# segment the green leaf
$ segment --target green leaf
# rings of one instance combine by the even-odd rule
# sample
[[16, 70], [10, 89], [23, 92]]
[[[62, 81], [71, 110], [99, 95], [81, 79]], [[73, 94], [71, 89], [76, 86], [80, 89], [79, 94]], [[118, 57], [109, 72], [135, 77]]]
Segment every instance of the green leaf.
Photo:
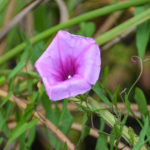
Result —
[[96, 150], [108, 150], [107, 141], [107, 135], [103, 133], [100, 133], [98, 138], [97, 141], [96, 146]]
[[[150, 21], [147, 21], [142, 24], [138, 26], [137, 25], [136, 36], [136, 43], [138, 51], [138, 53], [139, 57], [143, 58], [149, 41], [150, 29], [149, 31], [150, 27]], [[135, 11], [135, 15], [141, 14], [140, 13], [145, 11], [146, 10], [145, 6], [139, 6], [141, 7], [137, 7]]]
[[118, 3], [118, 0], [114, 0], [114, 3]]
[[129, 126], [128, 131], [130, 138], [131, 144], [134, 145], [135, 134], [133, 129], [130, 127]]
[[119, 85], [118, 85], [113, 94], [113, 98], [112, 99], [113, 103], [117, 109], [117, 95], [119, 91], [120, 87]]
[[85, 22], [87, 23], [83, 22], [80, 24], [80, 32], [79, 30], [78, 34], [83, 36], [90, 37], [94, 34], [95, 30], [95, 24], [92, 22]]
[[115, 130], [114, 127], [111, 131], [110, 138], [110, 150], [113, 150], [114, 148], [114, 144], [116, 137]]
[[26, 143], [27, 147], [30, 148], [33, 142], [34, 142], [36, 130], [35, 131], [35, 126], [34, 126], [29, 130], [28, 139]]
[[77, 2], [77, 0], [68, 0], [68, 5], [67, 3], [69, 13], [71, 13], [74, 9], [75, 6]]
[[[63, 103], [63, 108], [61, 114], [59, 118], [58, 125], [59, 129], [66, 135], [68, 134], [71, 128], [71, 126], [73, 122], [73, 120], [74, 120], [72, 116], [67, 108], [68, 100], [65, 99]], [[60, 149], [62, 144], [59, 142], [57, 142], [57, 148], [56, 146], [57, 150], [59, 150]]]
[[32, 62], [33, 65], [40, 56], [41, 56], [45, 49], [45, 44], [42, 40], [41, 42], [37, 43], [32, 49], [30, 52], [30, 56], [31, 54], [30, 58]]
[[2, 144], [3, 140], [2, 136], [1, 138], [0, 136], [0, 146]]
[[90, 129], [91, 128], [86, 125], [86, 124], [88, 120], [88, 117], [86, 112], [83, 117], [82, 126], [81, 138], [81, 142], [82, 141], [88, 136]]
[[[140, 134], [140, 135], [139, 139], [137, 143], [133, 148], [132, 150], [140, 150], [140, 148], [144, 145], [146, 141], [145, 142], [145, 137], [148, 131], [149, 127], [149, 119], [147, 116], [144, 123], [144, 126], [141, 131]], [[150, 138], [149, 136], [148, 138]]]
[[4, 76], [0, 76], [0, 86], [4, 84], [6, 81], [6, 77]]
[[50, 118], [51, 115], [50, 115], [52, 112], [51, 108], [52, 110], [51, 105], [51, 101], [49, 99], [47, 94], [45, 92], [42, 97], [42, 104], [46, 112], [46, 116], [49, 120]]
[[14, 129], [11, 134], [9, 139], [7, 143], [7, 146], [9, 144], [21, 135], [28, 129], [29, 129], [36, 125], [39, 120], [40, 119], [35, 119], [33, 120], [28, 123], [26, 123], [26, 122], [22, 124], [18, 124]]
[[101, 88], [100, 87], [98, 81], [92, 88], [93, 90], [98, 96], [101, 100], [111, 108], [112, 108], [112, 105], [108, 98], [105, 96]]
[[5, 9], [7, 5], [10, 1], [11, 0], [0, 0], [0, 13], [2, 13], [1, 10], [2, 12], [4, 8]]
[[148, 115], [149, 111], [148, 113], [147, 102], [145, 96], [143, 92], [140, 88], [136, 88], [135, 91], [135, 93], [134, 98], [138, 106], [139, 112], [140, 110], [141, 115], [145, 115], [144, 116]]
[[106, 86], [107, 75], [108, 75], [109, 70], [109, 66], [106, 66], [104, 69], [103, 78], [102, 82], [104, 87]]
[[13, 103], [9, 101], [6, 105], [5, 112], [5, 118], [8, 118], [11, 113], [11, 111], [13, 107]]
[[27, 88], [29, 94], [32, 94], [33, 90], [33, 80], [32, 79], [28, 79], [27, 84], [28, 85]]
[[26, 60], [28, 56], [28, 51], [27, 50], [25, 51], [24, 52], [22, 55], [20, 60], [18, 64], [13, 70], [8, 77], [9, 80], [13, 78], [26, 64]]
[[20, 149], [18, 150], [27, 150], [26, 143], [26, 133], [24, 132], [18, 139], [20, 145]]
[[100, 129], [98, 130], [103, 131], [105, 127], [105, 122], [103, 118], [101, 116], [100, 119]]
[[0, 109], [8, 102], [9, 98], [12, 94], [12, 90], [11, 92], [8, 92], [8, 94], [3, 100], [3, 101], [0, 106]]
[[117, 149], [121, 138], [122, 130], [127, 120], [129, 113], [129, 111], [124, 117], [121, 123], [121, 126], [119, 121], [118, 123], [120, 126], [119, 131], [116, 123], [116, 127], [115, 125], [116, 128], [117, 134], [117, 141], [115, 143]]
[[[58, 117], [57, 119], [54, 111], [52, 108], [51, 103], [52, 103], [49, 99], [48, 95], [45, 93], [44, 93], [41, 99], [42, 99], [42, 104], [44, 108], [46, 113], [46, 117], [50, 120], [56, 125], [57, 123]], [[58, 140], [55, 138], [51, 132], [50, 133], [48, 129], [47, 131], [50, 143], [53, 147], [56, 147], [56, 144]]]
[[69, 132], [71, 128], [71, 126], [73, 122], [74, 119], [73, 118], [71, 114], [67, 108], [68, 101], [66, 100], [64, 100], [63, 106], [63, 110], [62, 110], [59, 122], [59, 127], [64, 134], [67, 135]]
[[[0, 111], [0, 131], [3, 131], [6, 136], [9, 137], [10, 133], [7, 122], [6, 121], [9, 116], [12, 109], [12, 105], [13, 106], [11, 102], [8, 102], [6, 105], [5, 109], [5, 113], [4, 111]], [[2, 110], [4, 109], [0, 109], [1, 110]]]
[[46, 21], [47, 12], [44, 5], [40, 5], [35, 9], [34, 10], [34, 21], [35, 23], [34, 24], [36, 31], [40, 32], [44, 30], [45, 28], [46, 30], [46, 26], [47, 20]]
[[67, 144], [65, 142], [63, 150], [67, 150]]
[[7, 117], [6, 119], [4, 115], [0, 110], [0, 131], [3, 131], [7, 137], [8, 137], [10, 133], [8, 127], [7, 123], [6, 122]]

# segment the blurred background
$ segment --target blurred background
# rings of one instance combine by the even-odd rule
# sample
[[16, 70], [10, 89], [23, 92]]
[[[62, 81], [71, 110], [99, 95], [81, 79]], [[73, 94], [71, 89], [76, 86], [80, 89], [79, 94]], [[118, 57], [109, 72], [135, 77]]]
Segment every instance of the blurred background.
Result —
[[[0, 0], [0, 57], [19, 44], [26, 41], [32, 37], [54, 26], [64, 22], [79, 15], [83, 14], [89, 11], [106, 6], [110, 4], [124, 1], [126, 0], [120, 0], [116, 1], [112, 0], [32, 0]], [[135, 28], [100, 47], [101, 51], [102, 65], [101, 69], [100, 82], [103, 80], [103, 74], [107, 72], [107, 77], [105, 85], [105, 89], [107, 89], [106, 95], [109, 97], [111, 92], [112, 93], [118, 88], [120, 93], [126, 88], [128, 89], [134, 83], [138, 76], [140, 71], [140, 68], [136, 62], [132, 61], [133, 56], [137, 56], [136, 37], [136, 30]], [[130, 8], [125, 10], [116, 12], [84, 22], [69, 28], [66, 30], [72, 33], [89, 37], [97, 38], [107, 31], [134, 16], [134, 12], [135, 8]], [[16, 96], [23, 97], [32, 94], [30, 87], [34, 90], [38, 89], [36, 85], [38, 81], [22, 77], [15, 77], [13, 85], [14, 89], [14, 93]], [[31, 60], [27, 62], [26, 66], [21, 70], [25, 72], [34, 71], [33, 64], [44, 51], [55, 35], [54, 33], [52, 36], [33, 45], [31, 45], [32, 52], [30, 53], [31, 57]], [[36, 129], [36, 136], [30, 149], [38, 150], [54, 149], [52, 145], [54, 145], [49, 143], [49, 138], [43, 133], [43, 127], [38, 126]], [[144, 67], [142, 75], [137, 85], [139, 87], [143, 90], [147, 99], [148, 104], [150, 100], [150, 60], [145, 63], [143, 63]], [[0, 73], [1, 81], [5, 76], [6, 80], [12, 68], [13, 70], [20, 61], [23, 52], [17, 55], [5, 63], [0, 68]], [[78, 149], [93, 150], [96, 144], [97, 136], [93, 133], [86, 137], [86, 139], [80, 145]], [[81, 120], [83, 119], [83, 113], [76, 110], [76, 106], [69, 104], [68, 108], [77, 123], [82, 124]], [[81, 128], [75, 124], [70, 133], [69, 136], [74, 143], [78, 143], [80, 135]], [[135, 119], [130, 116], [127, 121], [127, 125], [132, 126], [138, 135], [140, 131], [140, 127]], [[94, 127], [99, 128], [100, 122], [104, 124], [102, 120], [96, 116], [93, 116]], [[10, 82], [0, 84], [0, 89], [7, 91], [10, 87]], [[10, 128], [14, 128], [13, 122], [14, 116], [9, 118], [8, 122]], [[118, 94], [119, 109], [123, 109], [121, 103], [120, 95]], [[149, 46], [148, 47], [144, 58], [150, 57]], [[106, 124], [103, 131], [110, 133], [110, 129]], [[95, 99], [99, 99], [95, 93], [91, 91], [90, 93]], [[90, 119], [89, 115], [88, 121], [88, 125], [92, 126]], [[133, 106], [133, 112], [138, 110]], [[4, 141], [0, 148], [3, 149]], [[4, 136], [1, 132], [0, 136]], [[15, 149], [17, 150], [17, 144]], [[132, 93], [134, 93], [133, 89]]]

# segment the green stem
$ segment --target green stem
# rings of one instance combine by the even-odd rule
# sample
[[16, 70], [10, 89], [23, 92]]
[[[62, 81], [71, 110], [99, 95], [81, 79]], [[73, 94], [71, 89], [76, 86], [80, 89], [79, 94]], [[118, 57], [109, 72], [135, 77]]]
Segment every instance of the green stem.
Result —
[[[98, 9], [84, 14], [69, 20], [69, 21], [66, 22], [55, 26], [47, 30], [32, 38], [30, 42], [33, 44], [34, 44], [44, 39], [49, 37], [51, 35], [59, 30], [67, 28], [79, 23], [85, 21], [96, 18], [97, 17], [103, 16], [107, 14], [112, 13], [112, 12], [124, 9], [134, 6], [137, 6], [142, 5], [148, 3], [150, 3], [150, 0], [133, 0], [135, 1], [131, 1], [114, 4], [107, 6], [103, 8]], [[0, 58], [0, 65], [18, 54], [22, 51], [23, 51], [26, 46], [27, 46], [25, 42], [24, 42], [11, 50], [4, 55]], [[102, 43], [102, 38], [96, 40], [100, 43]], [[106, 38], [108, 35], [103, 36], [106, 42]], [[138, 22], [142, 23], [143, 20], [142, 18], [142, 21], [138, 20]], [[117, 36], [116, 35], [115, 33], [113, 37]], [[138, 14], [137, 18], [139, 16]]]
[[101, 45], [111, 40], [119, 35], [120, 35], [124, 32], [134, 27], [135, 27], [149, 19], [150, 19], [150, 9], [147, 10], [140, 14], [130, 19], [124, 23], [123, 23], [120, 25], [119, 25], [116, 27], [105, 33], [96, 39], [96, 42], [100, 45]]
[[[70, 97], [69, 99], [72, 103], [73, 102], [82, 107], [85, 109], [89, 109], [95, 113], [100, 117], [102, 117], [109, 126], [113, 128], [116, 124], [119, 129], [120, 129], [121, 126], [116, 123], [120, 121], [117, 121], [117, 118], [105, 108], [102, 105], [92, 98], [90, 98], [89, 102], [82, 101], [82, 103], [80, 99], [74, 97]], [[131, 139], [129, 133], [129, 128], [126, 126], [124, 126], [122, 130], [122, 136], [129, 144], [131, 143]], [[134, 145], [138, 142], [139, 138], [135, 133], [134, 136]], [[144, 149], [142, 150], [146, 150], [146, 147], [145, 146], [141, 147]]]

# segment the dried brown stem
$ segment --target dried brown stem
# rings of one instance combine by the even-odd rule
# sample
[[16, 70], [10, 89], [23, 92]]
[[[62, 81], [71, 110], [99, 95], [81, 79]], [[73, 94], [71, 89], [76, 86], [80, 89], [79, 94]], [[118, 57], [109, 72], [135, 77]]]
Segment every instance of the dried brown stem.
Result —
[[132, 33], [136, 31], [136, 28], [133, 28], [129, 30], [121, 35], [117, 37], [113, 40], [104, 45], [102, 48], [103, 52], [105, 50], [107, 50], [113, 46], [114, 45], [118, 43], [123, 39], [125, 38]]
[[[74, 150], [75, 148], [74, 144], [72, 144], [70, 140], [54, 125], [51, 121], [46, 119], [44, 115], [39, 112], [35, 111], [34, 112], [34, 117], [39, 118], [41, 123], [47, 127], [57, 138], [59, 140], [63, 143], [66, 143], [68, 147], [69, 150]], [[12, 102], [17, 104], [21, 109], [25, 110], [27, 106], [27, 104], [22, 101], [23, 100], [16, 97], [13, 95], [9, 97], [9, 100]], [[2, 90], [0, 90], [0, 96], [5, 97], [9, 94], [8, 93]]]
[[116, 12], [109, 16], [108, 18], [98, 30], [94, 36], [94, 38], [98, 37], [100, 34], [105, 32], [113, 26], [118, 18], [122, 15], [122, 14], [121, 10], [120, 12]]
[[69, 16], [67, 8], [65, 2], [62, 0], [56, 0], [57, 5], [58, 5], [60, 17], [60, 23], [62, 23], [68, 20]]

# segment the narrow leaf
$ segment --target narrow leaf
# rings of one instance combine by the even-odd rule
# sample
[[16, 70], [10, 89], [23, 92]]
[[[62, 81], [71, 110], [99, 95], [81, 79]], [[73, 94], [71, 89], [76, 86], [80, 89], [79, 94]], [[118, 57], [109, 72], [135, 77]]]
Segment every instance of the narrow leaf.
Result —
[[39, 119], [35, 119], [29, 122], [30, 123], [25, 123], [21, 125], [18, 127], [18, 126], [13, 130], [9, 139], [7, 143], [7, 146], [9, 144], [14, 140], [24, 133], [26, 130], [31, 128], [36, 125]]
[[81, 140], [82, 141], [86, 138], [89, 133], [90, 129], [86, 124], [88, 120], [88, 117], [86, 112], [83, 117], [82, 126]]
[[17, 66], [15, 67], [8, 77], [9, 80], [13, 78], [26, 64], [26, 59], [28, 55], [28, 51], [25, 51], [21, 57], [21, 59]]
[[103, 134], [105, 133], [100, 133], [98, 138], [97, 141], [96, 146], [96, 150], [108, 150], [107, 143], [107, 135]]
[[104, 69], [103, 78], [103, 85], [105, 88], [106, 84], [107, 76], [109, 71], [109, 67], [107, 65]]
[[147, 101], [146, 100], [145, 96], [143, 92], [140, 88], [136, 88], [135, 91], [135, 93], [134, 98], [137, 104], [138, 104], [138, 108], [142, 116], [143, 115], [148, 115]]
[[93, 90], [98, 96], [101, 100], [111, 108], [112, 108], [112, 105], [108, 98], [105, 96], [101, 88], [100, 87], [98, 81], [92, 88]]
[[132, 150], [140, 150], [141, 148], [145, 143], [145, 135], [147, 134], [149, 127], [149, 121], [148, 116], [145, 120], [143, 129], [142, 130], [140, 133], [140, 137], [137, 143], [133, 148]]
[[[138, 53], [139, 57], [143, 58], [148, 44], [150, 32], [149, 27], [150, 29], [150, 21], [147, 21], [142, 24], [138, 26], [137, 25], [136, 36], [136, 43], [138, 51]], [[140, 13], [145, 11], [145, 9], [146, 11], [145, 6], [139, 6], [141, 7], [137, 7], [135, 13], [135, 15], [141, 14]]]

